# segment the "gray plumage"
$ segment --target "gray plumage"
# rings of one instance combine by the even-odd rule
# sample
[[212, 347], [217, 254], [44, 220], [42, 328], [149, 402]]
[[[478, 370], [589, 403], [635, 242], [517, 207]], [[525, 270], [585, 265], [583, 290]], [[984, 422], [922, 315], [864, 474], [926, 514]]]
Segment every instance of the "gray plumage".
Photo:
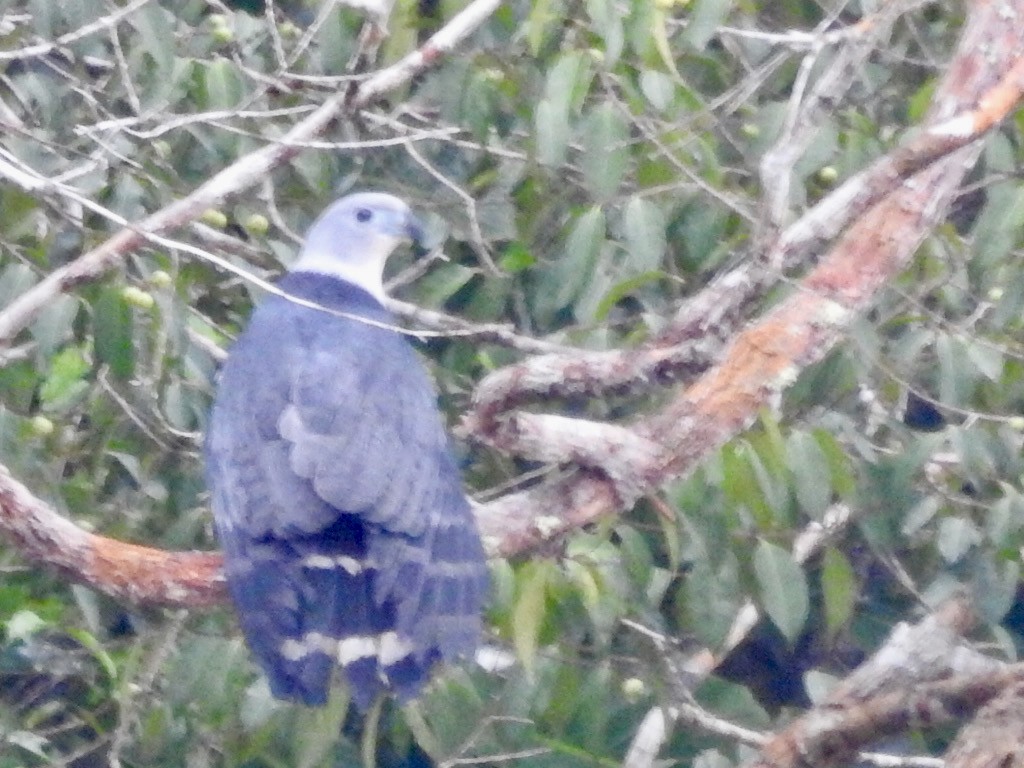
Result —
[[206, 441], [207, 477], [229, 585], [245, 636], [277, 696], [316, 705], [326, 702], [333, 670], [339, 663], [345, 670], [355, 702], [365, 709], [381, 691], [391, 690], [404, 700], [418, 694], [436, 662], [472, 652], [478, 641], [487, 573], [482, 548], [437, 409], [433, 388], [418, 358], [380, 302], [383, 263], [398, 242], [416, 234], [418, 224], [406, 205], [392, 196], [365, 192], [338, 200], [314, 225], [294, 269], [277, 284], [284, 292], [335, 312], [317, 310], [274, 295], [262, 303], [232, 349], [222, 371]]

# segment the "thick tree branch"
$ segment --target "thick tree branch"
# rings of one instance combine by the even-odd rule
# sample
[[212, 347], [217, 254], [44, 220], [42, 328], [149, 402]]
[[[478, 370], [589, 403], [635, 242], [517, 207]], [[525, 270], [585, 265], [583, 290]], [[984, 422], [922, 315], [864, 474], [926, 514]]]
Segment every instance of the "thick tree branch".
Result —
[[972, 627], [976, 619], [967, 602], [955, 598], [914, 626], [899, 624], [882, 647], [830, 694], [829, 698], [767, 741], [756, 759], [749, 764], [754, 768], [793, 768], [834, 765], [853, 758], [859, 748], [869, 745], [884, 736], [920, 726], [931, 726], [959, 719], [979, 708], [1008, 685], [1024, 683], [1024, 664], [1008, 665], [980, 654], [965, 646], [960, 636]]
[[[1024, 83], [1024, 66], [1019, 55], [1024, 39], [1018, 25], [1004, 24], [995, 3], [978, 3], [960, 43], [957, 54], [936, 93], [928, 128], [908, 144], [914, 151], [898, 151], [849, 182], [853, 187], [842, 195], [856, 209], [879, 192], [900, 183], [901, 174], [924, 168], [860, 217], [791, 296], [754, 325], [737, 336], [720, 361], [662, 411], [633, 425], [644, 438], [664, 446], [667, 462], [634, 466], [635, 483], [655, 487], [690, 470], [699, 460], [747, 427], [764, 407], [776, 407], [783, 391], [805, 367], [822, 359], [843, 336], [850, 323], [904, 267], [922, 240], [941, 217], [963, 176], [981, 148], [965, 144], [964, 137], [976, 138], [980, 129], [993, 125], [996, 116], [1007, 112], [1011, 94], [1019, 100]], [[484, 516], [483, 526], [507, 554], [594, 520], [619, 508], [617, 500], [630, 502], [619, 483], [592, 473], [527, 490], [490, 504]], [[810, 234], [826, 224], [819, 213], [801, 226], [802, 235], [782, 239], [772, 254], [783, 254], [783, 263], [810, 244]], [[535, 526], [526, 510], [545, 509], [544, 525]], [[1018, 15], [1024, 16], [1024, 3], [1018, 2]], [[832, 235], [842, 227], [827, 229]]]
[[[649, 344], [636, 349], [537, 356], [489, 374], [475, 389], [473, 407], [461, 426], [464, 432], [508, 452], [536, 459], [527, 445], [515, 445], [499, 421], [500, 414], [525, 403], [569, 396], [635, 393], [702, 371], [716, 359], [726, 338], [732, 334], [753, 302], [779, 273], [799, 267], [816, 245], [830, 241], [873, 206], [930, 165], [978, 139], [1012, 111], [1024, 91], [1024, 58], [1017, 60], [995, 85], [982, 96], [975, 107], [929, 125], [907, 142], [837, 188], [781, 234], [762, 260], [771, 266], [766, 270], [759, 263], [745, 264], [724, 275], [682, 305], [670, 325]], [[545, 443], [548, 454], [558, 445], [555, 434]]]
[[[263, 180], [270, 171], [294, 157], [310, 139], [322, 133], [338, 116], [355, 112], [429, 68], [482, 25], [500, 5], [500, 0], [474, 0], [418, 49], [395, 64], [368, 77], [358, 85], [333, 96], [274, 143], [242, 157], [186, 197], [154, 213], [134, 227], [122, 229], [104, 243], [51, 274], [9, 304], [0, 315], [0, 349], [9, 348], [18, 334], [59, 294], [79, 284], [97, 278], [146, 241], [147, 236], [168, 232], [197, 218], [202, 211]], [[172, 553], [121, 542], [85, 531], [64, 518], [30, 492], [0, 464], [0, 528], [29, 559], [50, 565], [70, 578], [129, 602], [197, 607], [213, 604], [226, 598], [218, 553]], [[0, 175], [29, 193], [63, 198], [74, 191], [0, 156]]]
[[[1020, 92], [1019, 52], [1024, 46], [1020, 25], [1005, 24], [992, 2], [973, 5], [973, 15], [949, 72], [937, 91], [932, 127], [920, 141], [933, 148], [908, 158], [883, 160], [885, 185], [861, 184], [865, 201], [884, 190], [901, 186], [864, 215], [786, 300], [738, 337], [726, 351], [720, 363], [675, 398], [666, 409], [631, 425], [640, 440], [659, 444], [662, 450], [634, 461], [627, 480], [585, 470], [491, 502], [478, 511], [490, 553], [512, 555], [629, 504], [641, 490], [654, 488], [694, 467], [695, 463], [750, 424], [761, 408], [773, 406], [799, 371], [823, 357], [842, 337], [850, 322], [902, 268], [943, 211], [978, 149], [973, 146], [948, 155], [904, 183], [900, 174], [925, 166], [953, 146], [962, 146], [1000, 115]], [[39, 503], [7, 474], [0, 472], [0, 524], [35, 559], [54, 563], [62, 570], [103, 590], [135, 600], [191, 605], [208, 603], [211, 585], [184, 576], [213, 572], [214, 555], [157, 553], [93, 536], [42, 514]], [[321, 131], [336, 111], [364, 104], [395, 78], [408, 77], [464, 36], [497, 4], [478, 0], [414, 55], [365, 82], [354, 96], [335, 98], [290, 132], [287, 142]], [[129, 229], [36, 286], [0, 316], [0, 341], [9, 342], [56, 292], [96, 275], [141, 241], [141, 233]], [[143, 226], [165, 230], [183, 223], [210, 204], [242, 188], [295, 151], [286, 143], [256, 152], [215, 177], [194, 194], [148, 219]], [[999, 80], [1000, 72], [1014, 73], [967, 118], [941, 123], [972, 108]], [[150, 555], [149, 580], [135, 581], [138, 569]], [[153, 580], [183, 586], [171, 594]], [[59, 535], [43, 535], [51, 522]]]
[[215, 604], [227, 598], [219, 553], [171, 552], [129, 544], [87, 532], [69, 521], [40, 500], [12, 476], [7, 467], [0, 465], [0, 528], [25, 557], [48, 565], [75, 581], [87, 584], [118, 599], [138, 603], [198, 607]]

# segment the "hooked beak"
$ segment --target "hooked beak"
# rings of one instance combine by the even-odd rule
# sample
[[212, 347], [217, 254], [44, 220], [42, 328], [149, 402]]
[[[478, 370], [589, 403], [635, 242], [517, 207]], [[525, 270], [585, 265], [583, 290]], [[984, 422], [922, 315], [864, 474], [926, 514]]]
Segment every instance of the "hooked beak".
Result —
[[418, 246], [424, 248], [426, 232], [423, 222], [410, 211], [406, 216], [404, 230], [404, 234]]

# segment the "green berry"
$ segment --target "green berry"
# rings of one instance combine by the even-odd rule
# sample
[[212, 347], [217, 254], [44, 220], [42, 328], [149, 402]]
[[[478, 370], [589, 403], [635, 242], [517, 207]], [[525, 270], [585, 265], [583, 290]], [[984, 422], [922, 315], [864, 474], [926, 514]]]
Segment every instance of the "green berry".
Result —
[[215, 26], [211, 31], [211, 35], [214, 41], [221, 44], [231, 43], [235, 38], [234, 33], [228, 26]]
[[266, 216], [259, 214], [252, 214], [246, 218], [243, 224], [244, 228], [251, 234], [257, 236], [263, 236], [269, 231], [269, 222]]
[[127, 303], [138, 308], [147, 310], [152, 308], [156, 302], [150, 293], [133, 286], [127, 286], [121, 289], [121, 297]]
[[632, 677], [625, 680], [621, 683], [621, 689], [623, 694], [628, 701], [634, 702], [640, 699], [646, 693], [646, 687], [644, 682], [640, 678]]
[[228, 218], [222, 211], [212, 208], [208, 208], [200, 216], [200, 220], [209, 225], [216, 228], [221, 229], [225, 228], [228, 223]]
[[44, 437], [51, 435], [55, 431], [55, 426], [51, 419], [41, 415], [33, 416], [29, 421], [29, 426], [32, 433], [37, 436]]
[[828, 184], [834, 183], [838, 178], [838, 171], [834, 166], [828, 165], [830, 166], [825, 166], [818, 171], [818, 177], [821, 182]]

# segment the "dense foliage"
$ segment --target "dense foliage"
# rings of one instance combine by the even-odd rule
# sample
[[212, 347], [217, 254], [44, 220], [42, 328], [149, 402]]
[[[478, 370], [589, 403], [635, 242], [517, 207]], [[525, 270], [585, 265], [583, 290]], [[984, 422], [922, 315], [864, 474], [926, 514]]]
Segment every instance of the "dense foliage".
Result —
[[[1020, 643], [1024, 608], [1017, 600], [1024, 518], [1021, 492], [1024, 377], [1020, 342], [1024, 262], [1017, 260], [1024, 201], [1016, 179], [1024, 126], [1019, 119], [992, 135], [953, 216], [922, 245], [909, 272], [887, 289], [842, 347], [797, 378], [781, 406], [683, 480], [617, 518], [510, 562], [494, 562], [489, 644], [519, 659], [511, 667], [447, 669], [421, 702], [406, 710], [389, 704], [372, 727], [347, 715], [344, 691], [322, 712], [275, 704], [241, 643], [231, 610], [173, 613], [121, 605], [22, 561], [14, 547], [0, 547], [0, 766], [104, 763], [113, 752], [124, 765], [351, 765], [375, 752], [378, 766], [408, 766], [501, 755], [524, 767], [618, 765], [650, 708], [679, 694], [679, 663], [703, 648], [722, 650], [736, 615], [749, 600], [763, 610], [759, 625], [694, 694], [722, 719], [764, 729], [782, 722], [870, 653], [891, 628], [959, 588], [968, 590], [983, 614], [992, 654], [1013, 659]], [[809, 32], [852, 24], [868, 4], [643, 0], [538, 0], [505, 4], [459, 51], [385, 101], [343, 122], [255, 188], [175, 237], [259, 277], [272, 278], [288, 264], [308, 223], [330, 200], [353, 188], [397, 192], [427, 217], [432, 244], [448, 258], [415, 263], [408, 252], [394, 262], [396, 297], [476, 323], [509, 323], [522, 335], [593, 350], [630, 346], [654, 334], [681, 302], [726, 268], [750, 257], [763, 206], [757, 162], [782, 131], [794, 92], [826, 70], [842, 37], [809, 54]], [[278, 136], [353, 77], [397, 60], [449, 19], [462, 3], [398, 0], [379, 46], [363, 12], [334, 3], [265, 9], [204, 0], [150, 0], [90, 34], [76, 33], [114, 10], [102, 1], [0, 0], [0, 162], [38, 171], [55, 185], [36, 194], [0, 180], [0, 306], [114, 232], [186, 194], [227, 164]], [[151, 246], [138, 251], [113, 272], [56, 300], [0, 359], [0, 460], [39, 495], [83, 527], [169, 549], [214, 549], [198, 453], [221, 347], [242, 327], [261, 289], [196, 252]], [[963, 22], [958, 6], [937, 2], [903, 13], [820, 122], [813, 142], [796, 164], [786, 209], [794, 216], [900, 139], [922, 116]], [[476, 381], [522, 352], [453, 335], [423, 343], [450, 423], [456, 424]], [[543, 467], [466, 442], [459, 445], [471, 494], [484, 500]], [[679, 728], [659, 753], [666, 760], [710, 766], [738, 761], [744, 749], [724, 736]], [[648, 394], [549, 404], [551, 410], [623, 421], [658, 406], [665, 389]], [[797, 533], [845, 508], [855, 517], [816, 557], [800, 562], [790, 552]], [[789, 289], [781, 274], [763, 309]]]

